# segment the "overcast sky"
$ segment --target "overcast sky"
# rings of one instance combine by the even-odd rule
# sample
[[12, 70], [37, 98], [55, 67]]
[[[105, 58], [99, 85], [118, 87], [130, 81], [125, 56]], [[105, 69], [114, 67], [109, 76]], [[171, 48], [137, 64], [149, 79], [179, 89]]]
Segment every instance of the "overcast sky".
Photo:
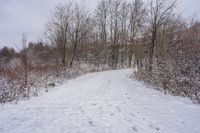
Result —
[[[47, 20], [51, 10], [53, 10], [55, 4], [61, 1], [68, 1], [66, 0], [0, 0], [0, 48], [4, 46], [4, 45], [17, 47], [15, 46], [20, 43], [20, 40], [22, 33], [26, 33], [29, 41], [36, 41], [40, 40], [42, 36], [42, 32], [44, 29], [44, 25]], [[195, 14], [200, 18], [200, 0], [179, 0], [179, 4], [177, 8], [177, 11], [187, 17], [191, 16]], [[94, 9], [98, 0], [86, 0], [86, 3], [90, 9]]]

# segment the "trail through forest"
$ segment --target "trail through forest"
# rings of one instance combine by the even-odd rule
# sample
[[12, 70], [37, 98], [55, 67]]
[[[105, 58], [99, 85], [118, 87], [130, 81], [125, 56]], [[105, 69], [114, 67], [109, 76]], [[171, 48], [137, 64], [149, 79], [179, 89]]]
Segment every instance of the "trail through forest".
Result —
[[130, 77], [133, 72], [131, 69], [125, 69], [123, 70], [115, 70], [103, 72], [87, 74], [72, 80], [65, 81], [63, 84], [52, 89], [49, 92], [37, 97], [34, 97], [29, 100], [20, 101], [18, 104], [6, 104], [0, 106], [0, 132], [3, 133], [148, 133], [200, 133], [200, 105], [194, 105], [189, 99], [185, 98], [171, 96], [147, 87], [141, 82], [132, 80]]

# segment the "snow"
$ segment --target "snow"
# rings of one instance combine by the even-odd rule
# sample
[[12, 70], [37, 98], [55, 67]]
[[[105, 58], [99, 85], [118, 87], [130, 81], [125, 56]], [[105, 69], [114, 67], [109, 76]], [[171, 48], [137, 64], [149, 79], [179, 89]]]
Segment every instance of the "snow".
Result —
[[0, 106], [0, 133], [200, 133], [200, 106], [193, 104], [188, 98], [177, 97], [166, 95], [160, 92], [147, 87], [141, 82], [132, 80], [129, 75], [134, 72], [130, 69], [126, 69], [124, 70], [117, 70], [87, 74], [72, 80], [65, 81], [62, 85], [58, 86], [41, 96], [21, 101], [17, 104], [6, 104]]

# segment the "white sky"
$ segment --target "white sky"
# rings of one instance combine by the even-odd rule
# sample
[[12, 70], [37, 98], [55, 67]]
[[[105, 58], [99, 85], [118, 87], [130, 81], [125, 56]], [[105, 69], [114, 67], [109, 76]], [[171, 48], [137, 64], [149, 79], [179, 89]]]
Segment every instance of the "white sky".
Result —
[[[4, 45], [17, 47], [15, 45], [20, 44], [20, 41], [22, 33], [26, 33], [28, 37], [28, 41], [36, 41], [40, 40], [42, 36], [42, 32], [44, 29], [44, 25], [47, 20], [51, 10], [53, 10], [55, 4], [56, 4], [61, 1], [68, 1], [66, 0], [0, 0], [0, 48], [4, 46]], [[197, 14], [198, 18], [200, 18], [200, 0], [179, 0], [179, 4], [177, 8], [177, 12], [184, 14], [185, 17], [188, 17]], [[86, 4], [90, 9], [94, 9], [98, 0], [86, 0]]]

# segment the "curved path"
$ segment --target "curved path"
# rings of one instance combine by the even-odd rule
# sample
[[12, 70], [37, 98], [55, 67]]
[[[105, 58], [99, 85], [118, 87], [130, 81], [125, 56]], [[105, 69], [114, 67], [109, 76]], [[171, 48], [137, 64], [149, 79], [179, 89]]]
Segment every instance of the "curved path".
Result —
[[62, 85], [56, 87], [41, 96], [22, 101], [15, 105], [11, 104], [7, 104], [3, 106], [0, 106], [0, 133], [200, 133], [200, 106], [192, 104], [192, 102], [186, 98], [176, 97], [165, 95], [161, 92], [146, 87], [141, 82], [135, 81], [129, 78], [132, 71], [131, 69], [126, 69], [124, 70], [118, 70], [87, 74], [72, 80], [67, 81]]

